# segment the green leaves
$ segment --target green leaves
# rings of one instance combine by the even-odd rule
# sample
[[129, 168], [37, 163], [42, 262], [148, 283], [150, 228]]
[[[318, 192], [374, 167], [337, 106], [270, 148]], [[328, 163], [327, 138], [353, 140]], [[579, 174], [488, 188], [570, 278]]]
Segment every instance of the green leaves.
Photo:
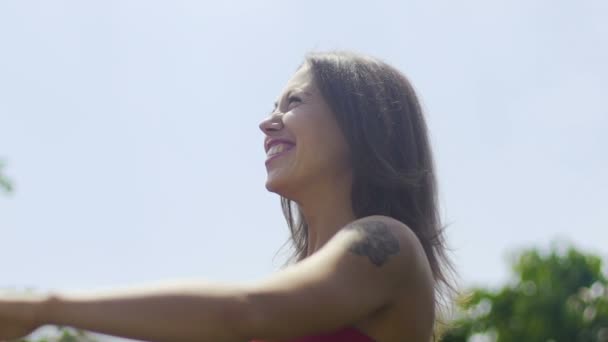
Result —
[[12, 341], [10, 342], [96, 342], [98, 341], [87, 335], [85, 331], [79, 329], [75, 329], [66, 327], [58, 327], [58, 332], [56, 335], [43, 337], [36, 340], [28, 339], [23, 339]]
[[490, 341], [508, 342], [523, 341], [608, 341], [608, 283], [605, 275], [601, 272], [602, 261], [600, 257], [582, 252], [571, 246], [560, 246], [554, 243], [547, 252], [535, 248], [523, 250], [513, 256], [512, 264], [514, 282], [496, 290], [478, 288], [469, 291], [468, 297], [460, 299], [460, 315], [454, 320], [454, 325], [443, 338], [444, 342], [465, 342], [473, 335], [487, 335]]
[[9, 179], [4, 176], [3, 170], [5, 166], [4, 162], [0, 160], [0, 191], [4, 191], [4, 192], [8, 193], [12, 192], [13, 188], [12, 184]]

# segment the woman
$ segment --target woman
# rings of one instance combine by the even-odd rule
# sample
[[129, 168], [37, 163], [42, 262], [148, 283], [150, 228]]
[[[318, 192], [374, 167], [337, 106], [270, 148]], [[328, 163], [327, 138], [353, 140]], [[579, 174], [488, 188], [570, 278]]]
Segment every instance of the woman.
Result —
[[267, 189], [280, 195], [284, 214], [291, 232], [295, 253], [287, 266], [267, 279], [251, 284], [220, 284], [197, 281], [166, 283], [130, 289], [80, 294], [50, 294], [38, 299], [0, 299], [0, 340], [22, 336], [44, 324], [66, 325], [102, 333], [150, 341], [228, 341], [233, 342], [262, 341], [319, 342], [326, 341], [427, 342], [432, 339], [437, 307], [442, 290], [451, 288], [447, 275], [451, 268], [447, 257], [436, 203], [436, 182], [426, 125], [416, 95], [404, 76], [394, 68], [374, 58], [348, 53], [320, 53], [309, 55], [287, 84], [270, 115], [259, 125], [265, 136]]

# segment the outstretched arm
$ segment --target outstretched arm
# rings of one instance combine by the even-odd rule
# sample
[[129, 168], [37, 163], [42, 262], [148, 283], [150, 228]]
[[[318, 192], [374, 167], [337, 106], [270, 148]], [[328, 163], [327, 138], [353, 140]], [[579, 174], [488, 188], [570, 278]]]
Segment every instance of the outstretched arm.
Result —
[[244, 289], [233, 284], [212, 283], [197, 279], [167, 282], [127, 288], [86, 293], [58, 293], [50, 295], [45, 308], [40, 314], [39, 324], [49, 324], [75, 327], [104, 334], [147, 341], [162, 342], [216, 341], [237, 342], [246, 342], [238, 335], [239, 329], [232, 329], [243, 322], [246, 306]]
[[420, 270], [428, 268], [422, 247], [409, 228], [397, 221], [377, 216], [358, 220], [342, 228], [318, 251], [304, 260], [260, 281], [245, 285], [210, 283], [197, 280], [111, 291], [76, 294], [56, 294], [50, 297], [40, 317], [41, 323], [70, 326], [105, 334], [156, 342], [245, 342], [253, 339], [280, 340], [334, 330], [354, 323], [391, 304], [412, 279], [420, 278]]

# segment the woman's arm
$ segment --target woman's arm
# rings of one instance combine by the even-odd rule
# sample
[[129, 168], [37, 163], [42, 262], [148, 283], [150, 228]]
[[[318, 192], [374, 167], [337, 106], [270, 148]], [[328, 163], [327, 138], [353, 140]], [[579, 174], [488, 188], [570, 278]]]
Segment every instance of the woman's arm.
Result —
[[[51, 296], [40, 320], [41, 324], [50, 324], [71, 326], [104, 334], [155, 342], [244, 342], [252, 339], [283, 340], [337, 329], [354, 323], [391, 304], [404, 287], [413, 281], [419, 282], [426, 278], [431, 292], [432, 286], [429, 267], [423, 250], [413, 232], [406, 226], [395, 220], [375, 216], [358, 220], [344, 227], [313, 255], [265, 279], [246, 285], [231, 285], [207, 283], [200, 280], [160, 285], [84, 294], [57, 294]], [[427, 327], [432, 327], [432, 317], [422, 319]]]
[[193, 341], [200, 342], [209, 341], [244, 342], [239, 325], [243, 323], [246, 308], [244, 290], [233, 284], [210, 283], [202, 280], [186, 280], [161, 283], [135, 287], [86, 293], [51, 293], [37, 321], [42, 325], [48, 324], [70, 326], [105, 334], [147, 341], [162, 342], [186, 342]]

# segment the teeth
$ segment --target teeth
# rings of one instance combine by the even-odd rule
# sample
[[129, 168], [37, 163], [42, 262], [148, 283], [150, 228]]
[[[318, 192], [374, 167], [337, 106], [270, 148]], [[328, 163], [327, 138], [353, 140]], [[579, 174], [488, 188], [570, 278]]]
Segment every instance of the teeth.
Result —
[[278, 144], [274, 145], [268, 150], [267, 155], [268, 156], [269, 156], [280, 153], [292, 147], [294, 145], [281, 143], [282, 144]]

